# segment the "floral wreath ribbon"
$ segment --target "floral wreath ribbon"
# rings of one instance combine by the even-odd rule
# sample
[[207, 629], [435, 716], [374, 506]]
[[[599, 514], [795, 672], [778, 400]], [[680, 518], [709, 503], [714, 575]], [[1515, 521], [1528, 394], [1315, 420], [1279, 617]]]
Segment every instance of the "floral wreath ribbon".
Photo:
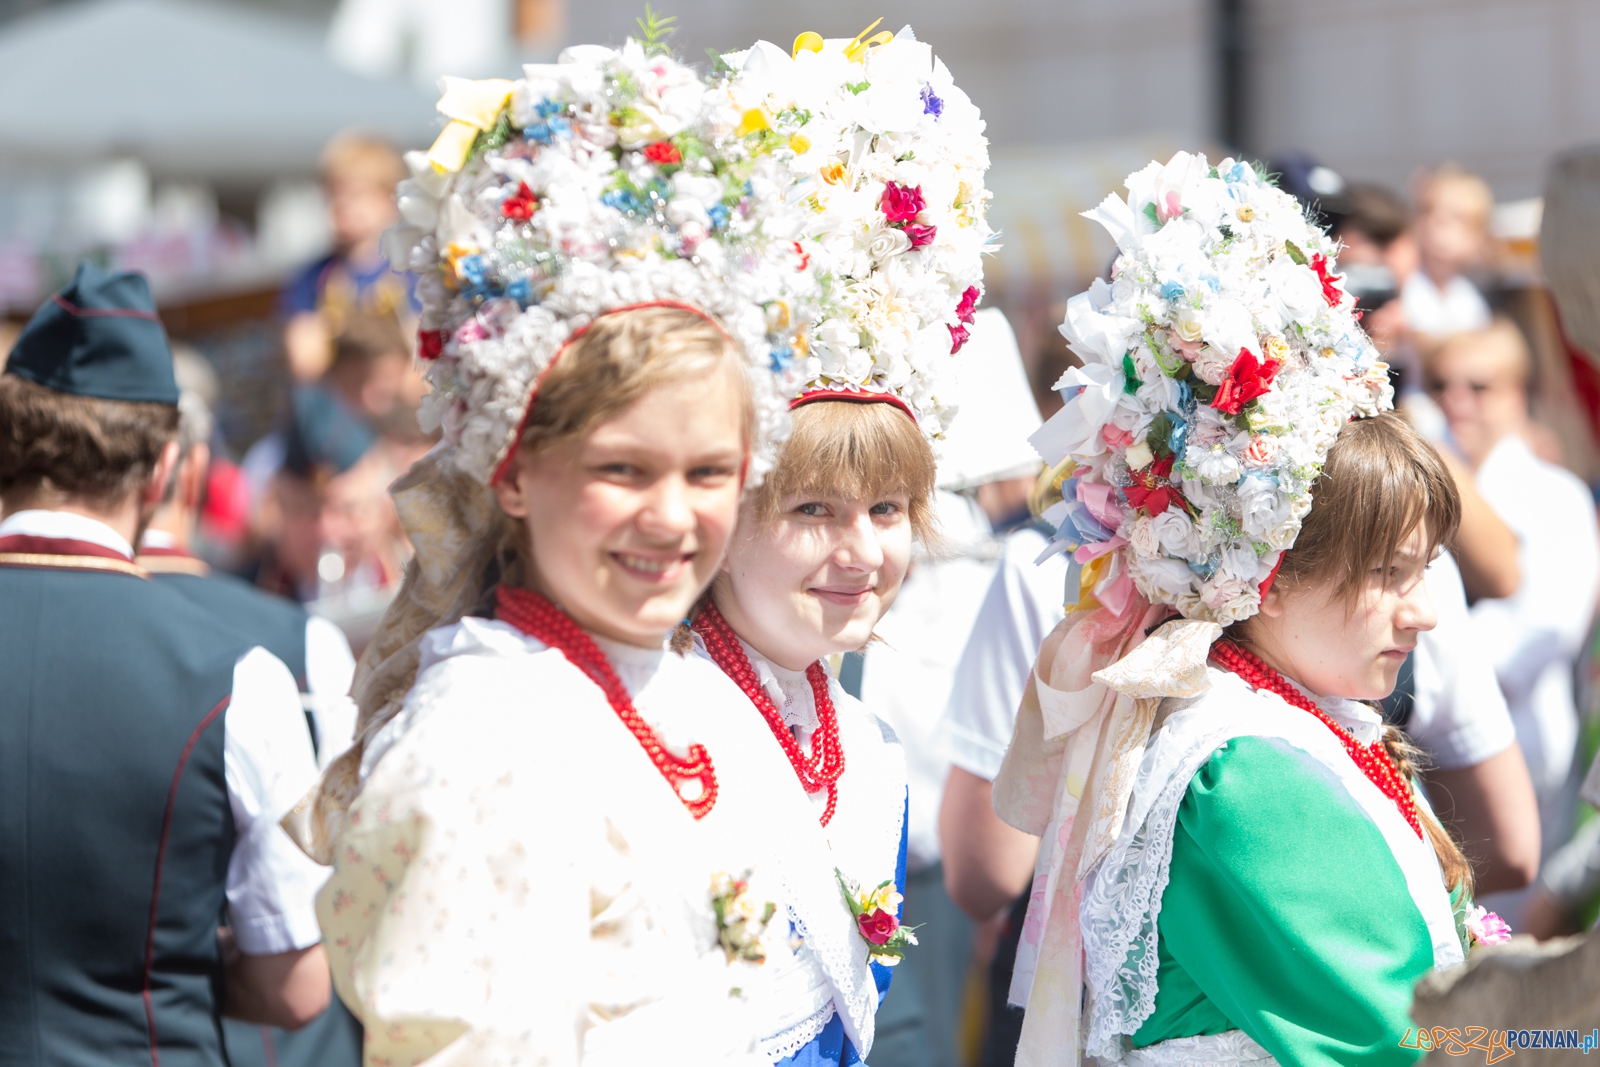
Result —
[[[872, 47], [886, 44], [894, 39], [894, 34], [888, 31], [882, 31], [870, 37], [866, 36], [884, 20], [880, 17], [858, 34], [844, 50], [844, 54], [850, 62], [862, 63]], [[796, 57], [800, 51], [821, 52], [825, 46], [825, 39], [819, 34], [813, 31], [805, 31], [797, 36], [793, 45], [791, 55]]]
[[1079, 913], [1084, 877], [1116, 842], [1159, 703], [1166, 697], [1192, 697], [1208, 688], [1206, 665], [1210, 647], [1223, 630], [1218, 624], [1181, 618], [1164, 622], [1171, 608], [1135, 596], [1117, 612], [1106, 606], [1071, 613], [1045, 640], [1024, 692], [1013, 739], [994, 783], [993, 808], [1004, 821], [1042, 839], [1009, 995], [1010, 1002], [1027, 1008], [1016, 1062], [1021, 1067], [1059, 1063], [1062, 1048], [1078, 1050], [1069, 1063], [1080, 1061], [1083, 966]]

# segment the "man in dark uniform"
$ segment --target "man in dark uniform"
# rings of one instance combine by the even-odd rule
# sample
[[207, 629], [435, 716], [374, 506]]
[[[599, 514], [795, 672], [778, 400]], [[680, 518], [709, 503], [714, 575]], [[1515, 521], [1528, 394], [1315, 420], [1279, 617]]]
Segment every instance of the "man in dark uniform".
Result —
[[132, 546], [168, 484], [177, 458], [177, 389], [167, 342], [143, 278], [85, 265], [68, 287], [41, 307], [18, 339], [0, 381], [0, 729], [0, 1067], [151, 1062], [152, 1067], [222, 1067], [226, 1062], [220, 1032], [221, 1014], [287, 1027], [300, 1026], [325, 1009], [330, 985], [312, 900], [324, 876], [277, 827], [277, 820], [315, 780], [315, 766], [293, 677], [280, 661], [135, 565]]
[[[285, 663], [296, 678], [319, 765], [324, 767], [350, 744], [357, 710], [348, 696], [355, 664], [346, 638], [332, 622], [312, 616], [293, 601], [264, 592], [238, 578], [214, 571], [192, 551], [210, 465], [211, 413], [202, 397], [188, 388], [181, 388], [179, 407], [178, 462], [164, 499], [144, 532], [135, 562], [147, 570], [155, 582], [166, 584], [226, 624], [252, 638]], [[360, 1067], [362, 1043], [361, 1025], [336, 997], [325, 1012], [297, 1032], [227, 1019], [223, 1031], [232, 1067]]]

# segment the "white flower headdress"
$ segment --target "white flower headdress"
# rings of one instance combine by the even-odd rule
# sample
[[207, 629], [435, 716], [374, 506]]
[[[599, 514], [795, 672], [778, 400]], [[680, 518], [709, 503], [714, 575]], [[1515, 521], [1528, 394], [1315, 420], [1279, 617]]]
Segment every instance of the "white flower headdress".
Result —
[[648, 304], [681, 304], [710, 316], [743, 347], [756, 393], [758, 418], [749, 475], [758, 483], [788, 432], [787, 396], [800, 375], [795, 349], [818, 289], [808, 256], [799, 244], [798, 212], [782, 198], [787, 175], [759, 138], [744, 128], [726, 93], [678, 61], [630, 39], [622, 49], [570, 46], [555, 64], [528, 65], [517, 81], [443, 79], [439, 110], [452, 120], [429, 152], [407, 155], [413, 177], [400, 186], [401, 225], [387, 236], [386, 250], [394, 265], [416, 271], [422, 309], [419, 349], [433, 387], [418, 416], [426, 428], [441, 428], [460, 468], [484, 484], [490, 482], [515, 443], [537, 379], [571, 337], [605, 312]]
[[993, 234], [985, 220], [987, 145], [980, 113], [926, 44], [917, 41], [910, 28], [866, 38], [875, 24], [852, 41], [802, 33], [791, 53], [764, 41], [723, 59], [736, 73], [728, 85], [747, 129], [759, 130], [788, 176], [788, 199], [803, 208], [803, 242], [828, 286], [826, 305], [810, 334], [801, 392], [885, 397], [906, 408], [929, 438], [941, 438], [957, 408], [952, 354], [965, 342], [982, 289], [982, 253], [992, 249]]
[[1084, 588], [1119, 615], [1135, 588], [1153, 603], [1172, 604], [1186, 617], [1227, 625], [1259, 610], [1261, 584], [1272, 575], [1312, 505], [1310, 489], [1341, 426], [1393, 406], [1387, 368], [1357, 322], [1353, 300], [1332, 268], [1337, 246], [1307, 216], [1299, 204], [1248, 165], [1228, 158], [1212, 168], [1204, 157], [1181, 152], [1165, 165], [1155, 162], [1127, 178], [1128, 201], [1113, 194], [1085, 216], [1107, 227], [1120, 248], [1109, 286], [1102, 279], [1070, 301], [1062, 331], [1084, 363], [1056, 383], [1067, 405], [1031, 439], [1045, 460], [1057, 468], [1062, 497], [1044, 516], [1059, 527], [1052, 549], [1073, 551], [1071, 589]]

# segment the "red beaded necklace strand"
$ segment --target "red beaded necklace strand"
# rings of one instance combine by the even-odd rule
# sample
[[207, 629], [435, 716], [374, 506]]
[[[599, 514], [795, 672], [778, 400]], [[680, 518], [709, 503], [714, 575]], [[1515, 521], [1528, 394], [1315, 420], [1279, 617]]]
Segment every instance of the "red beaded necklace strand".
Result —
[[[691, 745], [686, 759], [667, 750], [652, 727], [643, 720], [602, 649], [567, 615], [537, 592], [500, 584], [496, 591], [496, 617], [557, 650], [601, 688], [609, 703], [694, 818], [701, 819], [713, 809], [719, 791], [710, 755], [700, 743]], [[701, 788], [692, 796], [685, 795], [683, 785], [689, 782], [698, 782]]]
[[1355, 763], [1380, 791], [1392, 801], [1420, 839], [1424, 836], [1413, 793], [1381, 741], [1363, 744], [1279, 673], [1258, 657], [1229, 640], [1216, 641], [1211, 650], [1211, 658], [1220, 666], [1232, 672], [1254, 689], [1272, 692], [1289, 704], [1315, 716], [1334, 733]]
[[812, 736], [810, 756], [805, 754], [762, 685], [738, 638], [714, 604], [708, 602], [691, 626], [701, 636], [712, 659], [743, 691], [763, 716], [793, 767], [805, 791], [810, 794], [827, 789], [827, 803], [820, 820], [823, 827], [829, 823], [836, 809], [838, 782], [845, 766], [836, 710], [830, 697], [828, 675], [820, 662], [813, 662], [805, 672], [811, 686], [818, 718], [818, 726]]

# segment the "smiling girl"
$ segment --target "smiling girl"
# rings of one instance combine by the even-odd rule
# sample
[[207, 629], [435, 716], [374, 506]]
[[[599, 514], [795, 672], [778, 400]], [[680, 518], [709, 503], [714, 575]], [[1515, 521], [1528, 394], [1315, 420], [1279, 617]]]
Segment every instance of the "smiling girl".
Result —
[[1063, 331], [1085, 362], [1059, 382], [1066, 405], [1034, 439], [1055, 470], [1057, 546], [1073, 553], [1075, 610], [1043, 643], [993, 795], [998, 815], [1043, 839], [1010, 998], [1027, 1007], [1017, 1064], [1067, 1063], [1293, 1065], [1408, 1064], [1420, 1054], [1405, 1044], [1414, 982], [1502, 932], [1470, 903], [1470, 869], [1420, 791], [1408, 746], [1371, 703], [1389, 694], [1419, 635], [1436, 623], [1422, 576], [1459, 521], [1460, 499], [1439, 457], [1390, 407], [1386, 369], [1358, 325], [1331, 259], [1337, 250], [1292, 200], [1247, 165], [1180, 154], [1128, 177], [1128, 202], [1110, 196], [1095, 213], [1120, 243], [1112, 281], [1071, 300]]
[[[666, 653], [664, 640], [718, 571], [746, 490], [769, 470], [788, 420], [781, 372], [816, 287], [765, 155], [751, 148], [717, 90], [674, 61], [631, 42], [621, 50], [581, 47], [514, 83], [449, 81], [441, 107], [452, 123], [400, 190], [401, 211], [415, 228], [394, 235], [392, 254], [419, 271], [424, 324], [419, 346], [434, 385], [424, 416], [440, 424], [445, 442], [393, 489], [418, 557], [357, 672], [358, 742], [285, 825], [334, 870], [317, 904], [338, 991], [365, 1025], [368, 1064], [553, 1063], [607, 1067], [676, 1060], [765, 1066], [768, 1040], [834, 1004], [867, 1005], [875, 991], [821, 961], [849, 959], [855, 938], [821, 831], [770, 732], [713, 664]], [[669, 199], [670, 211], [640, 210], [649, 199]]]

